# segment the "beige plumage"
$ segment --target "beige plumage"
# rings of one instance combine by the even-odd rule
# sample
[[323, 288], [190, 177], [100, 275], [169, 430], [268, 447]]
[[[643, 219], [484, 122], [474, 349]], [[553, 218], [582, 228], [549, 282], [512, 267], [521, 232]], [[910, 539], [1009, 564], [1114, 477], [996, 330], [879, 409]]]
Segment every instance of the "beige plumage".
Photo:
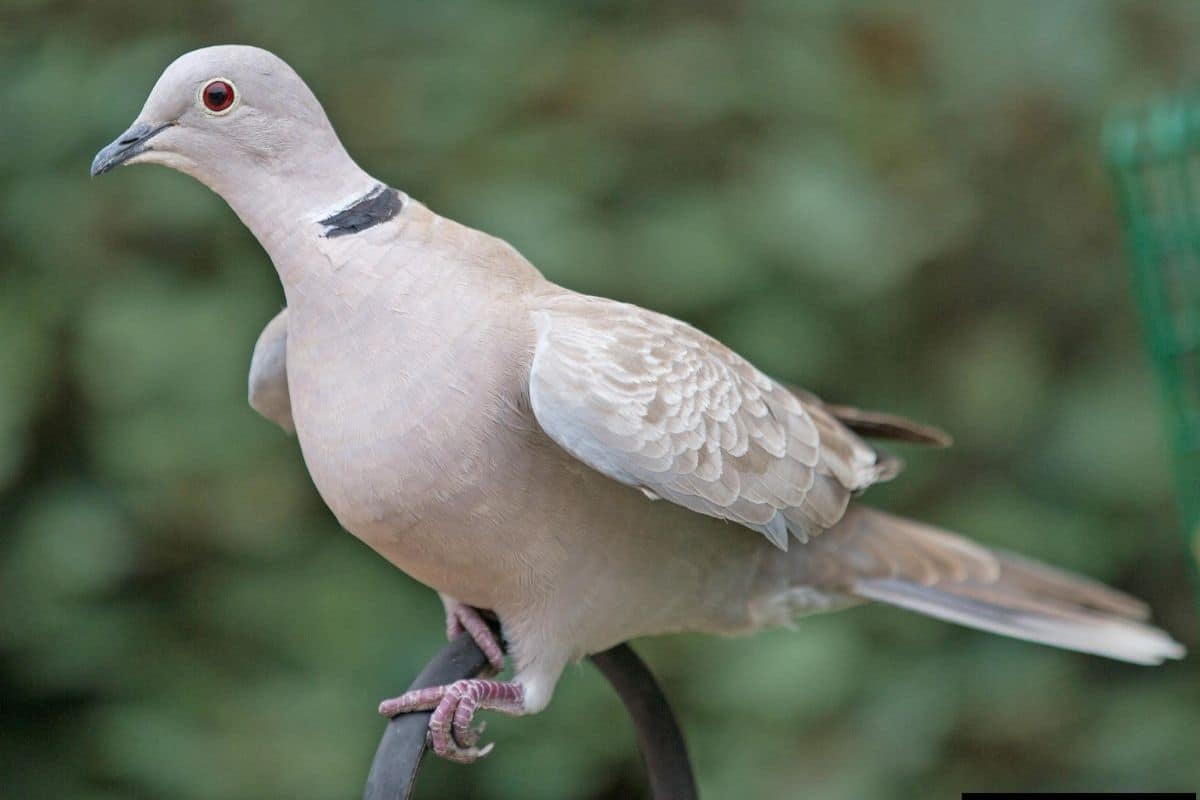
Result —
[[[576, 294], [549, 282], [508, 244], [439, 216], [367, 175], [347, 156], [315, 98], [286, 64], [260, 49], [230, 46], [190, 52], [166, 69], [130, 132], [97, 156], [94, 173], [131, 161], [163, 163], [194, 176], [222, 195], [265, 247], [282, 280], [288, 307], [264, 330], [251, 361], [250, 404], [297, 436], [315, 485], [342, 525], [403, 570], [442, 593], [451, 621], [480, 635], [471, 607], [497, 614], [516, 666], [513, 680], [447, 687], [384, 704], [387, 712], [435, 706], [434, 743], [441, 754], [466, 761], [479, 754], [467, 723], [476, 707], [528, 714], [545, 706], [565, 664], [629, 638], [674, 631], [744, 632], [872, 599], [1008, 635], [1145, 664], [1181, 656], [1182, 648], [1163, 632], [1141, 623], [1147, 612], [1140, 602], [1093, 582], [994, 552], [951, 534], [850, 503], [856, 494], [896, 473], [899, 462], [882, 455], [853, 431], [945, 445], [944, 433], [887, 415], [830, 405], [769, 378], [719, 342], [676, 320], [630, 305]], [[218, 78], [237, 94], [231, 107], [206, 109], [208, 87]]]
[[787, 550], [789, 534], [802, 541], [838, 523], [852, 494], [890, 475], [889, 463], [839, 423], [820, 405], [803, 401], [717, 341], [676, 320], [631, 305], [560, 291], [529, 305], [537, 337], [528, 386], [533, 412], [542, 429], [569, 453], [609, 477], [698, 512], [763, 532], [774, 545]]

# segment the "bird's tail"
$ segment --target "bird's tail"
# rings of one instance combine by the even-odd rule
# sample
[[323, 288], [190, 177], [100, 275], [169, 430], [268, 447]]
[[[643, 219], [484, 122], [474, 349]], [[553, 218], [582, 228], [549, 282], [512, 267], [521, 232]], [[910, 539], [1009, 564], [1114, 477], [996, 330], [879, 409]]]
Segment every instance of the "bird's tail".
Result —
[[1022, 639], [1139, 664], [1154, 664], [1184, 656], [1184, 648], [1164, 631], [1144, 623], [1150, 613], [1145, 603], [1085, 577], [1073, 575], [1017, 556], [988, 549], [949, 532], [859, 506], [851, 508], [841, 523], [809, 543], [805, 579], [810, 585], [836, 587], [851, 595], [890, 604], [956, 623]]

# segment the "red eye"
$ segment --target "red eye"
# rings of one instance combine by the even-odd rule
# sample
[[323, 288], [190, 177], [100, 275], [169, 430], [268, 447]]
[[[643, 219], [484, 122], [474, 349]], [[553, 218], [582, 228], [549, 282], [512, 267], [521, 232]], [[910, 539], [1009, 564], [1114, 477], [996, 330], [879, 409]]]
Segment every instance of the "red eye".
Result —
[[221, 80], [214, 80], [204, 87], [201, 93], [204, 105], [212, 112], [221, 112], [227, 110], [233, 104], [235, 95], [233, 86], [228, 82]]

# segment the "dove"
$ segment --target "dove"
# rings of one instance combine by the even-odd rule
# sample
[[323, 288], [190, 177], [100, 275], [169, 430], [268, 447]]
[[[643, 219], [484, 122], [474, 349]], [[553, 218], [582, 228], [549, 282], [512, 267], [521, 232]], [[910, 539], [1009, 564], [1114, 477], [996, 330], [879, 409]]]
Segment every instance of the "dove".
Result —
[[[493, 675], [399, 695], [380, 704], [383, 715], [430, 709], [429, 738], [439, 756], [468, 763], [486, 753], [472, 717], [484, 708], [520, 716], [547, 706], [565, 665], [633, 638], [687, 631], [745, 634], [873, 600], [990, 632], [1139, 664], [1183, 657], [1183, 647], [1149, 623], [1146, 604], [1114, 589], [861, 504], [857, 496], [900, 472], [900, 462], [870, 443], [871, 436], [945, 445], [943, 433], [890, 415], [833, 405], [772, 379], [727, 346], [679, 320], [629, 304], [580, 294], [550, 282], [509, 243], [445, 218], [361, 169], [347, 153], [315, 95], [285, 61], [256, 47], [227, 45], [187, 52], [165, 68], [130, 128], [96, 155], [93, 176], [126, 164], [160, 164], [194, 177], [222, 197], [264, 248], [282, 284], [286, 307], [265, 329], [254, 350], [249, 386], [250, 405], [296, 437], [314, 486], [342, 526], [405, 573], [440, 593], [450, 633], [469, 632], [493, 664]], [[498, 679], [508, 657], [512, 679]]]

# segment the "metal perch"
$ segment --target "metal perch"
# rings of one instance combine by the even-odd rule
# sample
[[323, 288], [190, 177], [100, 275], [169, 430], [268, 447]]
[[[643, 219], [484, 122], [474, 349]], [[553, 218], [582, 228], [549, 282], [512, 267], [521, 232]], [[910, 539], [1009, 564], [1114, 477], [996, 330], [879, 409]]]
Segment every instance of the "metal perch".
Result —
[[[634, 723], [639, 748], [648, 771], [652, 797], [656, 800], [696, 800], [698, 795], [684, 739], [667, 701], [649, 669], [626, 643], [589, 658], [615, 689]], [[389, 721], [379, 744], [367, 780], [363, 800], [406, 800], [412, 796], [420, 764], [427, 745], [426, 731], [431, 712], [416, 712], [397, 716]], [[444, 684], [478, 675], [487, 665], [487, 660], [469, 635], [463, 633], [434, 656], [408, 688], [415, 689]]]

